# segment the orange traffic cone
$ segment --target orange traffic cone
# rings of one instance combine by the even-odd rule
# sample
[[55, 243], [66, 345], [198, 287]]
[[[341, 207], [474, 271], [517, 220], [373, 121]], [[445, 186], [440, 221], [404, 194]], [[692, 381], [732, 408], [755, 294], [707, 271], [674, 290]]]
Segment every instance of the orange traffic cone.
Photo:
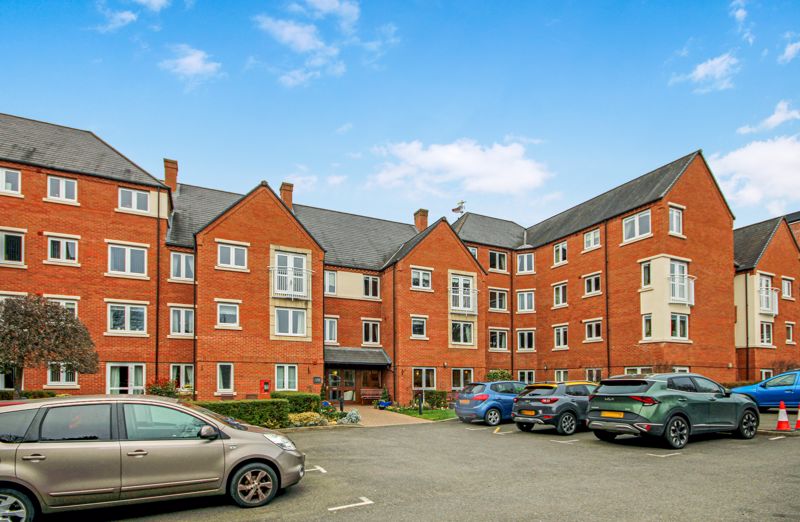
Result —
[[798, 418], [795, 425], [795, 431], [799, 431], [800, 429], [800, 404], [798, 407]]
[[775, 431], [792, 431], [790, 426], [788, 417], [784, 401], [781, 401], [780, 404], [779, 414], [777, 424]]

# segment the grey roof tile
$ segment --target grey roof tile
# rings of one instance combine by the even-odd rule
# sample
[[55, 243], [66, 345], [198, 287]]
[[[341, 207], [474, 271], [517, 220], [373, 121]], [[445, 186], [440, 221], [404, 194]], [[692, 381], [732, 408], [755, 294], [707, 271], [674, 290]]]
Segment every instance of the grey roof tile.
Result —
[[24, 118], [6, 114], [0, 114], [0, 159], [67, 172], [94, 176], [150, 186], [166, 188], [164, 184], [109, 145], [92, 132]]
[[391, 365], [391, 359], [382, 348], [366, 348], [334, 347], [326, 346], [324, 349], [324, 360], [325, 364], [342, 365], [385, 366]]
[[799, 211], [792, 213], [785, 216], [788, 223], [792, 223], [799, 222], [800, 220], [800, 211]]
[[403, 243], [400, 247], [385, 263], [381, 269], [388, 267], [404, 258], [409, 253], [442, 221], [446, 222], [446, 218], [441, 218], [420, 232], [407, 241]]
[[173, 195], [173, 211], [167, 236], [167, 244], [190, 248], [194, 248], [194, 234], [199, 231], [223, 212], [243, 197], [243, 195], [224, 191], [179, 183]]
[[778, 217], [770, 219], [734, 230], [734, 260], [737, 271], [747, 271], [755, 268], [784, 217]]
[[513, 221], [467, 212], [454, 222], [453, 227], [456, 232], [463, 241], [509, 249], [513, 249], [523, 244], [525, 237], [525, 228]]

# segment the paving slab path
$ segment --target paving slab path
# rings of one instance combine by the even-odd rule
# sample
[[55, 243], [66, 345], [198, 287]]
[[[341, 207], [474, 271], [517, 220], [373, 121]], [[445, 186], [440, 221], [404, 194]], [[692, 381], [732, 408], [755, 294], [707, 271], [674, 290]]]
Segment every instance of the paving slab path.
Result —
[[411, 424], [416, 424], [431, 423], [432, 421], [385, 410], [380, 410], [368, 405], [362, 406], [352, 406], [346, 407], [346, 412], [354, 409], [358, 411], [361, 417], [361, 425], [365, 427], [372, 427], [391, 426]]

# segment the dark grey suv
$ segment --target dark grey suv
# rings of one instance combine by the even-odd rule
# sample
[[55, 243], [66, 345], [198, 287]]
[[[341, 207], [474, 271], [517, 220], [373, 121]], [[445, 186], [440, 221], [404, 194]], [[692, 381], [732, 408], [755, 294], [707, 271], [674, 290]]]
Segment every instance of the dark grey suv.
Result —
[[529, 385], [514, 400], [512, 418], [519, 430], [529, 432], [538, 424], [555, 426], [558, 433], [562, 435], [572, 435], [581, 426], [585, 424], [588, 408], [589, 396], [597, 386], [594, 382], [582, 381], [569, 381], [561, 383], [536, 383]]

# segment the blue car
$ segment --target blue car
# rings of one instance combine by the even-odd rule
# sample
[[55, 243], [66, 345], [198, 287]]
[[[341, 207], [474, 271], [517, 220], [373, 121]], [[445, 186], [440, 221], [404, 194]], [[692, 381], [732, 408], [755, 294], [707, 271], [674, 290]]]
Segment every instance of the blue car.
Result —
[[509, 420], [513, 409], [514, 399], [525, 387], [525, 383], [518, 381], [500, 381], [496, 382], [482, 382], [470, 383], [461, 390], [456, 401], [455, 413], [462, 422], [471, 422], [475, 420], [481, 420], [491, 426], [495, 426], [504, 420]]
[[797, 407], [800, 402], [800, 370], [793, 370], [770, 378], [756, 384], [734, 388], [730, 391], [748, 396], [757, 404], [761, 412], [767, 411], [770, 408], [778, 407], [780, 402], [784, 401], [787, 407]]

